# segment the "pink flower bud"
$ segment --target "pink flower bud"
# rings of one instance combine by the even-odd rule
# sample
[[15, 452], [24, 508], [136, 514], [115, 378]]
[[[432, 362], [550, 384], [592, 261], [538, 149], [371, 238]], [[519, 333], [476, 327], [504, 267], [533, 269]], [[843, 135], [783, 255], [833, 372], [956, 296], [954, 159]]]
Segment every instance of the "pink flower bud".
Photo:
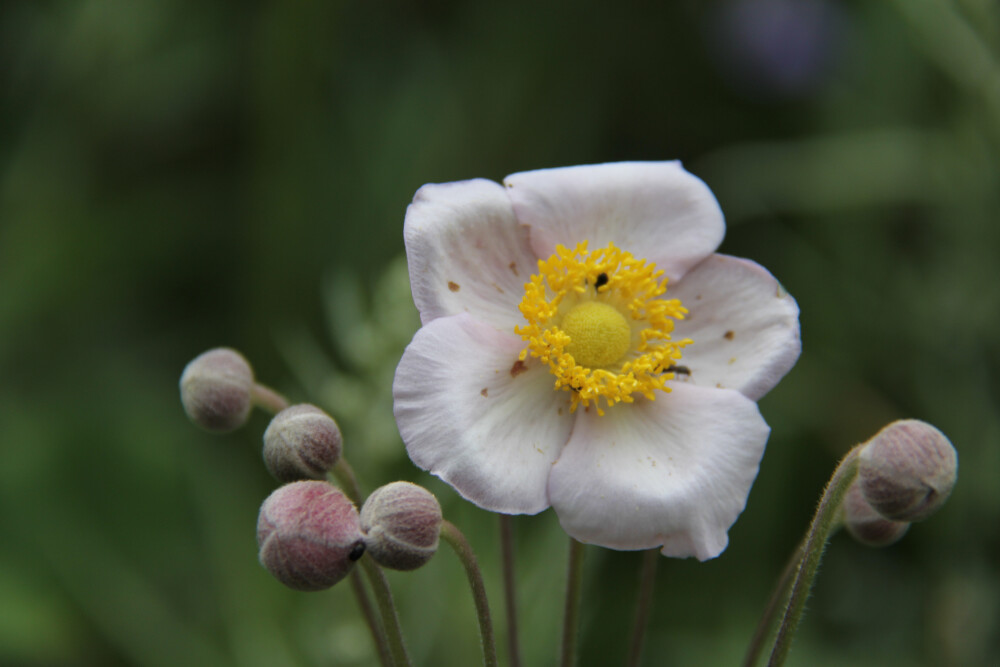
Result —
[[850, 487], [843, 501], [843, 517], [844, 525], [850, 535], [860, 543], [873, 547], [882, 547], [891, 545], [902, 538], [909, 528], [910, 523], [893, 521], [885, 518], [874, 510], [865, 498], [859, 485], [856, 481]]
[[254, 382], [253, 372], [247, 360], [235, 350], [224, 348], [216, 348], [199, 355], [186, 366], [180, 380], [181, 401], [187, 414], [194, 423], [208, 430], [219, 432], [228, 432], [240, 427], [246, 422], [252, 407], [251, 395]]
[[260, 562], [281, 582], [291, 588], [303, 591], [317, 591], [331, 587], [345, 577], [365, 551], [356, 508], [339, 489], [325, 482], [317, 481], [301, 481], [285, 485], [276, 490], [264, 501], [258, 518], [257, 535]]
[[376, 562], [385, 567], [397, 570], [413, 570], [425, 564], [437, 550], [442, 520], [442, 511], [435, 496], [420, 486], [406, 482], [395, 482], [379, 488], [371, 494], [361, 509], [361, 525], [367, 549]]
[[858, 483], [866, 499], [877, 512], [887, 519], [910, 522], [922, 520], [938, 509], [948, 498], [957, 479], [957, 453], [947, 438], [937, 429], [929, 424], [916, 420], [901, 420], [886, 426], [863, 447], [859, 455]]
[[342, 449], [341, 433], [335, 421], [319, 408], [308, 404], [298, 404], [282, 410], [271, 421], [264, 434], [263, 457], [267, 468], [276, 479], [285, 482], [307, 479], [323, 479], [328, 471], [333, 468], [340, 456]]

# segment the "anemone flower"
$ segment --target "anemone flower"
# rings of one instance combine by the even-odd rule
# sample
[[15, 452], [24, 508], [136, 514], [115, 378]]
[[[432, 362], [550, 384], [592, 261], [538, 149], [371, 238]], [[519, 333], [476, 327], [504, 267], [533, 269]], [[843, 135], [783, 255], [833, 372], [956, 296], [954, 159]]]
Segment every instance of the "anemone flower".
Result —
[[404, 232], [412, 292], [423, 323], [402, 357], [394, 381], [394, 413], [410, 458], [481, 508], [507, 514], [533, 514], [553, 507], [565, 532], [582, 542], [625, 550], [661, 547], [663, 555], [704, 560], [718, 556], [728, 544], [727, 532], [744, 507], [770, 432], [755, 403], [793, 366], [800, 352], [798, 306], [769, 272], [754, 262], [714, 253], [724, 235], [723, 215], [708, 186], [674, 162], [590, 165], [516, 173], [499, 184], [482, 179], [422, 186], [406, 213]]

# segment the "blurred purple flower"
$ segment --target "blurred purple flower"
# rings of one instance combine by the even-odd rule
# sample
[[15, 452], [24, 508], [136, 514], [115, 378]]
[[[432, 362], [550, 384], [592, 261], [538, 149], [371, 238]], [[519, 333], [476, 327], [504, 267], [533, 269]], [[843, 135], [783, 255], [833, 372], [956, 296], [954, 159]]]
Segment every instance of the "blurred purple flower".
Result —
[[795, 96], [810, 92], [823, 82], [832, 67], [844, 38], [846, 25], [844, 13], [839, 4], [830, 0], [726, 0], [711, 17], [710, 45], [725, 76], [741, 90], [763, 95]]

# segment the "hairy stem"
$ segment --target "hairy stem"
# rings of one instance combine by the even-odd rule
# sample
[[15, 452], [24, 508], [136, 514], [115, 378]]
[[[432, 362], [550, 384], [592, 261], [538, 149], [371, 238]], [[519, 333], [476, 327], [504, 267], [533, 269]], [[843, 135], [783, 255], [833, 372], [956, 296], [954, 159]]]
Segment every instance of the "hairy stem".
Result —
[[797, 572], [801, 561], [804, 539], [796, 545], [777, 581], [755, 631], [742, 663], [742, 667], [754, 667], [764, 647], [764, 644], [775, 621], [779, 610], [787, 598], [793, 577]]
[[358, 605], [372, 636], [379, 659], [379, 663], [384, 667], [393, 667], [393, 661], [386, 636], [359, 572], [356, 568], [351, 571], [350, 578], [350, 584]]
[[787, 657], [794, 634], [800, 621], [828, 539], [831, 533], [837, 526], [841, 506], [844, 496], [857, 475], [859, 446], [852, 449], [837, 467], [824, 492], [804, 542], [802, 557], [793, 582], [790, 596], [777, 634], [768, 665], [772, 667], [780, 667]]
[[652, 604], [653, 592], [660, 555], [658, 549], [650, 549], [643, 553], [638, 585], [638, 591], [636, 609], [630, 643], [628, 658], [626, 662], [627, 667], [638, 667], [640, 660]]
[[579, 619], [582, 583], [584, 548], [583, 544], [571, 538], [570, 543], [567, 576], [567, 586], [564, 610], [564, 623], [562, 639], [561, 667], [573, 667], [576, 662]]
[[509, 667], [521, 667], [517, 618], [516, 583], [514, 568], [514, 552], [512, 519], [510, 515], [499, 514], [503, 582], [504, 586], [507, 630], [507, 643]]
[[363, 502], [363, 498], [360, 487], [353, 469], [344, 456], [340, 456], [331, 473], [351, 501], [360, 508]]
[[441, 529], [441, 537], [452, 547], [465, 569], [472, 593], [479, 621], [485, 667], [498, 667], [493, 628], [486, 591], [481, 572], [472, 549], [467, 540], [458, 528], [449, 521], [444, 520]]
[[251, 389], [251, 399], [254, 406], [264, 410], [274, 415], [290, 406], [289, 402], [284, 396], [272, 389], [256, 382]]
[[410, 667], [411, 663], [407, 653], [392, 595], [385, 575], [375, 562], [369, 557], [362, 557], [360, 561], [374, 593], [381, 617], [383, 627], [386, 635], [393, 664], [397, 667]]

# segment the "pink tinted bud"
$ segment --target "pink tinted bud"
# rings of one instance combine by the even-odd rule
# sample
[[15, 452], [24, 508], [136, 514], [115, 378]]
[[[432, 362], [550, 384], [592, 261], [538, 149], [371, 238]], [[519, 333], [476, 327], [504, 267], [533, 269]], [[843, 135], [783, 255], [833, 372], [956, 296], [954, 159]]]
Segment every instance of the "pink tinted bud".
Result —
[[186, 366], [180, 380], [181, 401], [187, 414], [194, 423], [208, 430], [219, 432], [228, 432], [240, 427], [246, 422], [252, 407], [251, 397], [254, 380], [252, 369], [246, 359], [237, 351], [226, 348], [216, 348], [199, 355]]
[[425, 564], [436, 552], [443, 518], [440, 506], [434, 495], [420, 486], [406, 482], [395, 482], [379, 488], [371, 494], [361, 509], [361, 525], [368, 553], [382, 566], [397, 570], [413, 570]]
[[313, 405], [299, 404], [282, 410], [271, 421], [264, 434], [263, 457], [267, 468], [276, 479], [285, 482], [307, 479], [323, 479], [328, 471], [333, 468], [340, 456], [342, 449], [341, 433], [335, 421], [323, 411]]
[[322, 481], [301, 481], [285, 485], [276, 490], [263, 502], [258, 519], [257, 534], [260, 562], [281, 582], [291, 588], [303, 591], [317, 591], [331, 587], [345, 577], [364, 552], [365, 546], [360, 529], [358, 512], [348, 498], [336, 487]]
[[916, 420], [900, 420], [886, 426], [863, 447], [859, 455], [858, 483], [866, 499], [879, 514], [891, 520], [912, 522], [922, 520], [938, 509], [950, 495], [957, 478], [957, 453], [948, 439], [932, 425]]
[[881, 547], [890, 545], [902, 538], [909, 528], [910, 523], [893, 521], [885, 518], [877, 512], [871, 506], [865, 498], [859, 485], [856, 481], [849, 489], [843, 501], [843, 518], [845, 527], [851, 536], [859, 542], [872, 547]]

